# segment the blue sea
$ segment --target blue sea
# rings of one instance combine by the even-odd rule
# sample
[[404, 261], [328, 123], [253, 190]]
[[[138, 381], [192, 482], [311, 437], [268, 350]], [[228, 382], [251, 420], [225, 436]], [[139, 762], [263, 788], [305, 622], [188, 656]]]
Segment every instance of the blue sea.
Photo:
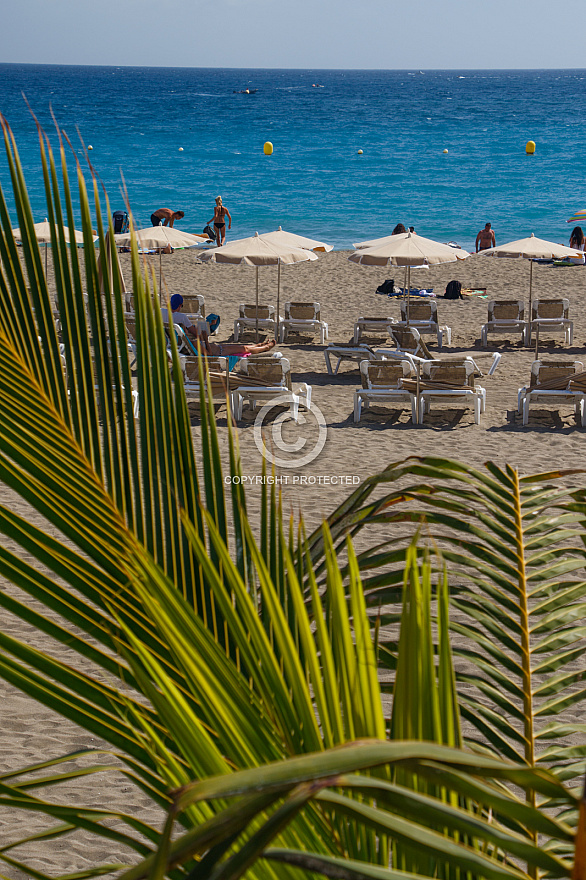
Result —
[[[586, 208], [586, 71], [322, 71], [0, 65], [0, 108], [15, 133], [36, 220], [46, 216], [36, 129], [22, 93], [55, 144], [50, 107], [83, 162], [80, 138], [92, 147], [91, 160], [109, 194], [113, 210], [124, 207], [121, 184], [123, 178], [137, 223], [148, 225], [151, 212], [162, 206], [186, 212], [178, 227], [199, 233], [212, 215], [215, 196], [221, 195], [233, 218], [232, 239], [279, 227], [327, 241], [337, 248], [349, 248], [352, 242], [389, 234], [397, 222], [414, 226], [419, 234], [471, 248], [478, 230], [491, 221], [499, 243], [531, 234], [566, 242], [571, 228], [565, 221], [577, 210]], [[10, 189], [4, 152], [0, 156], [0, 182], [6, 194]], [[529, 139], [537, 144], [534, 156], [524, 152]], [[266, 157], [262, 147], [272, 141], [274, 154]]]

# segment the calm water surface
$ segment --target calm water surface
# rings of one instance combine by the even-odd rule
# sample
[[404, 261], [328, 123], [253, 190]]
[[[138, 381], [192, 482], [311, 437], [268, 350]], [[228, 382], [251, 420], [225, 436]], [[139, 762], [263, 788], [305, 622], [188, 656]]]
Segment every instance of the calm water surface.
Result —
[[[339, 248], [350, 247], [351, 242], [389, 233], [397, 222], [415, 226], [420, 234], [470, 247], [483, 223], [491, 221], [500, 242], [531, 234], [566, 242], [571, 228], [565, 221], [575, 210], [586, 208], [585, 164], [586, 146], [586, 71], [319, 71], [186, 69], [0, 65], [0, 109], [15, 132], [36, 218], [42, 220], [46, 214], [36, 131], [22, 92], [55, 143], [50, 106], [82, 159], [79, 136], [94, 148], [90, 155], [115, 209], [122, 207], [121, 182], [123, 176], [138, 223], [148, 224], [151, 211], [163, 206], [186, 211], [180, 228], [200, 232], [213, 213], [214, 198], [220, 194], [233, 215], [232, 238], [282, 227], [329, 241]], [[0, 154], [0, 183], [9, 191], [5, 156]], [[536, 155], [527, 157], [524, 146], [529, 139], [537, 143]], [[272, 157], [262, 154], [265, 140], [275, 144]], [[235, 94], [235, 90], [257, 89], [255, 94]]]

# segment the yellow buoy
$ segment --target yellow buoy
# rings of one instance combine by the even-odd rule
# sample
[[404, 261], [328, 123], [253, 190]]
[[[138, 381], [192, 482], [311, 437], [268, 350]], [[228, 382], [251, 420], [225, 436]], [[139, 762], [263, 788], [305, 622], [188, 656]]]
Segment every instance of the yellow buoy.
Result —
[[184, 148], [183, 147], [179, 147], [178, 150], [179, 151], [184, 151]]
[[93, 150], [93, 146], [92, 145], [88, 145], [88, 149], [87, 147], [88, 150]]
[[527, 142], [526, 147], [526, 153], [529, 154], [534, 154], [536, 149], [536, 145], [535, 142], [531, 140]]
[[448, 149], [444, 149], [443, 152], [444, 154], [448, 154], [449, 150], [448, 152]]
[[263, 147], [264, 154], [268, 156], [272, 155], [273, 151], [273, 144], [270, 142], [265, 142], [264, 146]]
[[363, 155], [363, 150], [361, 149], [358, 150], [358, 155]]

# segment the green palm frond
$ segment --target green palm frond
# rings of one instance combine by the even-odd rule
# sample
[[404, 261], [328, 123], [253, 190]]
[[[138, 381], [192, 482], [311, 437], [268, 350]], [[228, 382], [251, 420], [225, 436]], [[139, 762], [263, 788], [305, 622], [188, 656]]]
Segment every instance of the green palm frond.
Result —
[[[0, 192], [0, 479], [35, 510], [43, 527], [0, 504], [0, 531], [12, 544], [0, 547], [0, 574], [20, 589], [13, 595], [0, 591], [0, 605], [45, 635], [45, 650], [0, 631], [0, 677], [102, 740], [103, 750], [44, 763], [0, 778], [0, 808], [42, 813], [53, 823], [41, 833], [0, 844], [0, 861], [39, 880], [46, 877], [13, 854], [20, 844], [64, 837], [79, 828], [124, 850], [124, 878], [237, 880], [245, 871], [258, 880], [295, 880], [300, 867], [330, 876], [408, 877], [388, 864], [392, 848], [415, 846], [445, 874], [526, 879], [520, 861], [552, 876], [569, 876], [563, 849], [574, 843], [571, 827], [519, 799], [506, 785], [534, 792], [572, 815], [578, 804], [559, 779], [534, 763], [517, 744], [564, 707], [580, 700], [571, 689], [580, 682], [563, 656], [576, 656], [581, 629], [582, 512], [551, 493], [539, 477], [514, 491], [514, 474], [492, 470], [488, 476], [436, 462], [401, 464], [368, 481], [306, 539], [303, 521], [286, 527], [275, 487], [263, 494], [259, 541], [248, 523], [244, 489], [235, 481], [227, 494], [211, 396], [200, 397], [202, 467], [198, 471], [177, 346], [165, 337], [155, 280], [142, 266], [135, 241], [131, 253], [137, 351], [128, 352], [123, 291], [105, 253], [116, 259], [108, 203], [91, 177], [101, 257], [94, 250], [87, 183], [76, 162], [75, 187], [69, 183], [64, 137], [59, 140], [59, 166], [41, 129], [39, 137], [55, 272], [54, 297], [47, 285], [14, 137], [1, 118], [22, 246], [16, 248], [5, 198]], [[509, 743], [509, 762], [448, 747], [460, 745], [448, 632], [447, 584], [442, 575], [439, 594], [438, 677], [431, 640], [431, 571], [426, 568], [420, 585], [427, 605], [419, 626], [421, 700], [431, 700], [424, 722], [408, 709], [409, 614], [398, 660], [393, 645], [379, 651], [398, 667], [396, 714], [403, 703], [405, 730], [439, 742], [384, 742], [387, 733], [377, 668], [378, 639], [368, 615], [368, 604], [400, 600], [405, 566], [415, 578], [416, 550], [399, 544], [355, 556], [351, 537], [370, 523], [422, 520], [413, 507], [420, 501], [429, 524], [465, 530], [475, 501], [480, 512], [463, 539], [446, 540], [445, 561], [467, 574], [453, 601], [460, 627], [473, 642], [474, 681], [482, 711], [461, 697], [462, 711]], [[61, 783], [88, 780], [103, 772], [121, 774], [170, 815], [162, 831], [128, 814], [58, 803]], [[443, 485], [417, 484], [376, 501], [371, 497], [381, 482], [424, 476]], [[529, 672], [532, 695], [505, 730], [492, 717], [523, 693]], [[64, 241], [63, 226], [73, 229], [75, 190], [84, 238], [83, 258]], [[237, 435], [229, 425], [230, 475], [240, 475]], [[82, 879], [121, 869], [98, 863], [69, 876]], [[106, 751], [118, 761], [116, 770], [91, 763]], [[520, 614], [520, 549], [528, 602]], [[550, 763], [569, 767], [580, 755], [567, 752]], [[563, 560], [547, 543], [576, 548]], [[506, 688], [494, 658], [510, 672]], [[537, 833], [547, 838], [548, 849], [535, 847]], [[401, 778], [422, 780], [421, 787], [401, 784]], [[207, 367], [201, 358], [200, 386], [204, 388]], [[445, 478], [461, 482], [450, 495]], [[497, 626], [496, 600], [506, 623]], [[364, 571], [374, 573], [364, 593]]]
[[[512, 467], [501, 468], [489, 463], [483, 472], [443, 459], [415, 458], [391, 466], [377, 478], [379, 485], [397, 484], [369, 510], [363, 524], [413, 523], [434, 544], [439, 541], [450, 576], [454, 614], [451, 627], [456, 637], [454, 651], [458, 658], [458, 690], [462, 716], [478, 730], [477, 745], [489, 746], [507, 758], [533, 765], [540, 762], [561, 774], [574, 773], [584, 750], [559, 744], [558, 737], [580, 731], [563, 714], [579, 706], [586, 697], [586, 667], [583, 661], [584, 616], [586, 609], [585, 547], [586, 512], [560, 480], [571, 477], [577, 471], [561, 471], [522, 477]], [[370, 606], [395, 599], [397, 540], [360, 555], [359, 561]]]

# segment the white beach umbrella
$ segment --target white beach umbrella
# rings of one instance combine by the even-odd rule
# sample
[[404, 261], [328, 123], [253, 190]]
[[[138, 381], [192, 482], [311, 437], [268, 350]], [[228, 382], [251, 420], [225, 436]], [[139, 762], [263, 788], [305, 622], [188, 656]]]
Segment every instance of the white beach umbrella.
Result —
[[[161, 226], [148, 227], [134, 231], [140, 249], [159, 249], [169, 246], [173, 249], [179, 249], [200, 246], [203, 238], [171, 227]], [[118, 246], [130, 246], [131, 236], [130, 232], [115, 235], [115, 240]]]
[[[38, 242], [41, 243], [51, 244], [51, 227], [47, 218], [42, 222], [36, 223], [33, 228]], [[74, 229], [74, 241], [78, 244], [83, 244], [83, 232]], [[70, 235], [68, 227], [63, 227], [64, 238], [67, 243], [70, 243]], [[12, 230], [16, 240], [21, 240], [20, 228], [17, 228]]]
[[357, 243], [353, 243], [353, 246], [356, 250], [369, 248], [383, 246], [388, 243], [391, 239], [406, 238], [410, 233], [406, 232], [404, 233], [397, 233], [393, 235], [389, 235], [367, 241]]
[[[259, 281], [258, 270], [260, 266], [276, 265], [279, 267], [277, 301], [277, 325], [279, 316], [280, 282], [280, 264], [288, 265], [301, 262], [318, 260], [317, 255], [313, 251], [267, 240], [266, 236], [256, 233], [253, 237], [233, 241], [228, 244], [198, 254], [198, 259], [202, 262], [212, 262], [235, 265], [244, 265], [256, 267], [256, 306], [258, 311], [258, 304]], [[256, 337], [258, 342], [258, 320], [257, 318]], [[279, 330], [276, 326], [276, 335]]]
[[309, 238], [293, 233], [286, 231], [280, 227], [276, 231], [262, 234], [263, 239], [279, 245], [299, 248], [319, 252], [332, 252], [333, 246], [320, 241]]
[[349, 257], [351, 261], [365, 265], [380, 266], [392, 265], [409, 267], [434, 265], [468, 258], [471, 254], [460, 248], [456, 248], [410, 233], [405, 233], [383, 238], [373, 242], [371, 246], [357, 246], [357, 250]]
[[[47, 249], [51, 242], [51, 225], [46, 217], [44, 221], [34, 224], [34, 233], [38, 242], [45, 245], [45, 273], [47, 273]], [[78, 245], [83, 245], [84, 240], [82, 231], [74, 230], [74, 242]], [[23, 241], [19, 227], [12, 230], [15, 241]], [[70, 233], [68, 227], [62, 227], [66, 243], [70, 243]], [[58, 235], [59, 234], [58, 227], [56, 227]]]
[[[142, 229], [134, 230], [139, 249], [146, 250], [159, 250], [159, 289], [161, 289], [162, 267], [162, 251], [168, 247], [174, 250], [195, 247], [202, 244], [202, 237], [198, 236], [167, 226], [146, 227]], [[118, 247], [130, 247], [132, 238], [130, 229], [127, 233], [116, 234], [114, 238]]]
[[[533, 266], [533, 260], [540, 259], [563, 259], [569, 257], [583, 257], [582, 252], [565, 246], [537, 238], [532, 232], [530, 237], [490, 248], [479, 252], [479, 256], [490, 256], [508, 258], [522, 258], [530, 260], [529, 287], [529, 322], [531, 322]], [[529, 323], [529, 341], [531, 341], [531, 323]]]
[[[277, 231], [262, 234], [263, 239], [281, 246], [299, 248], [316, 252], [331, 252], [334, 246], [326, 243], [283, 230], [280, 225]], [[280, 302], [280, 263], [278, 269], [277, 315], [279, 314]]]
[[380, 239], [377, 246], [358, 249], [349, 257], [350, 261], [367, 266], [407, 266], [407, 322], [409, 319], [410, 279], [410, 271], [412, 267], [419, 267], [459, 261], [467, 258], [471, 255], [465, 250], [445, 245], [412, 233], [405, 233]]

